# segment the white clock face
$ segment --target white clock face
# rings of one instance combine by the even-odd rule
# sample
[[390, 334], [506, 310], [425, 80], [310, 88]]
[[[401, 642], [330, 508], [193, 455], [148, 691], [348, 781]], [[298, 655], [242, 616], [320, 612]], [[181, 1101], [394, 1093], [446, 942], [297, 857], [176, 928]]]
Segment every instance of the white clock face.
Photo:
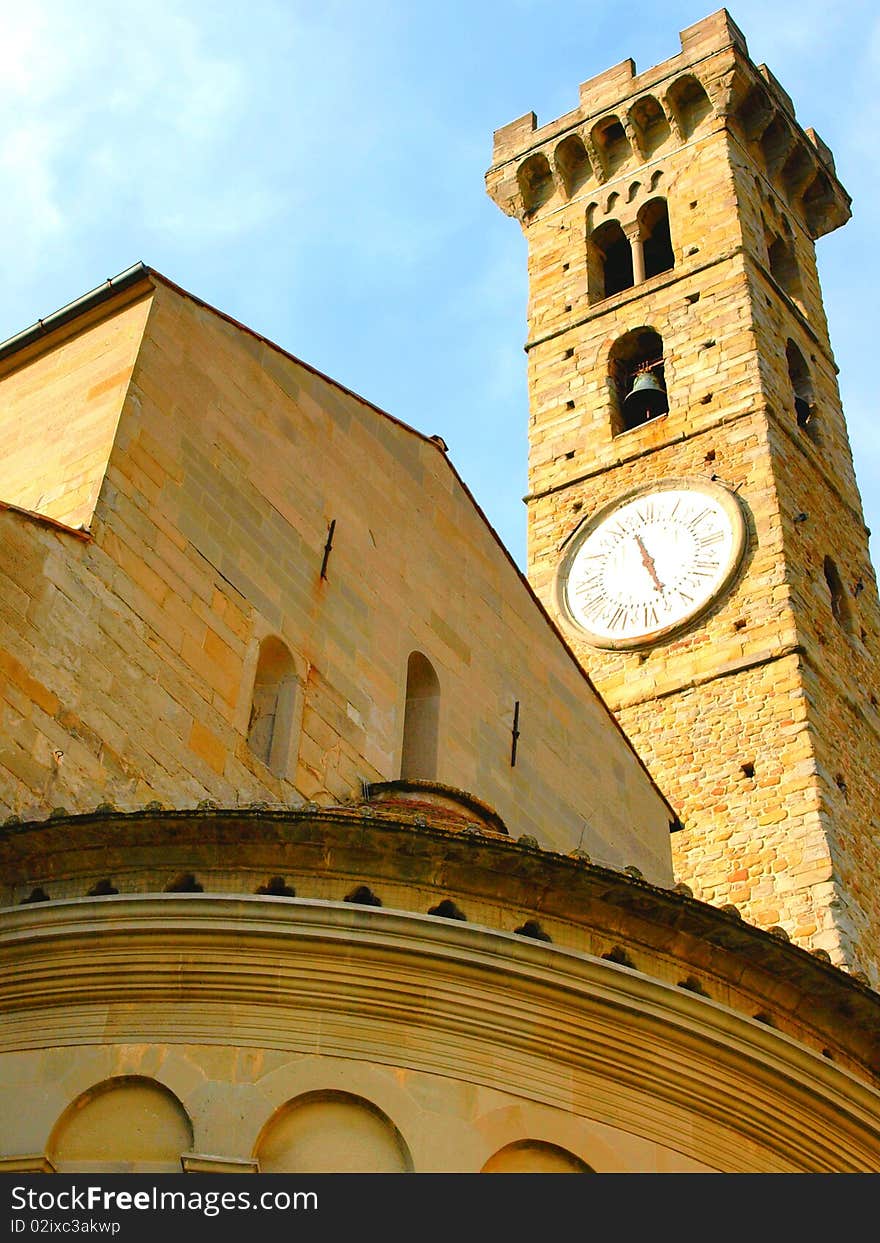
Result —
[[681, 628], [697, 617], [730, 582], [741, 560], [745, 544], [745, 526], [741, 508], [731, 491], [703, 481], [672, 481], [664, 486], [639, 489], [606, 507], [585, 523], [576, 535], [559, 571], [559, 595], [563, 611], [596, 647], [627, 647], [647, 644]]

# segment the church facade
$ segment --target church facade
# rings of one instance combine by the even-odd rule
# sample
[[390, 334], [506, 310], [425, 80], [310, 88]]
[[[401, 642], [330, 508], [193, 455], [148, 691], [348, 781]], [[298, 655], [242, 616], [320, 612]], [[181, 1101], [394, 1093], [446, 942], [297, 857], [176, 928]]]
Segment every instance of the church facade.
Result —
[[880, 1170], [880, 1072], [875, 821], [877, 596], [817, 282], [813, 239], [846, 220], [849, 206], [828, 153], [722, 11], [682, 34], [682, 54], [638, 76], [630, 61], [583, 85], [578, 110], [539, 129], [532, 113], [497, 132], [488, 190], [529, 237], [530, 492], [528, 580], [515, 568], [439, 440], [402, 424], [140, 263], [0, 347], [0, 1113], [16, 1121], [0, 1136], [0, 1170], [152, 1172]]

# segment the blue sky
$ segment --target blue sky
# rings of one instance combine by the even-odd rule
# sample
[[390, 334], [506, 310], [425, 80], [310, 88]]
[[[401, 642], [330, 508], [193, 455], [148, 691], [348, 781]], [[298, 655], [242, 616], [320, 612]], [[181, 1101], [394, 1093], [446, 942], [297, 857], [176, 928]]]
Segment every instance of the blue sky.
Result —
[[[3, 240], [0, 339], [6, 338], [140, 259], [424, 432], [445, 437], [453, 461], [520, 564], [524, 563], [527, 400], [525, 378], [526, 245], [516, 222], [504, 217], [485, 195], [483, 177], [491, 157], [493, 130], [532, 109], [543, 124], [575, 106], [579, 82], [631, 55], [641, 71], [679, 51], [678, 32], [713, 11], [711, 0], [657, 4], [534, 0], [373, 0], [202, 2], [176, 0], [0, 1], [0, 218]], [[880, 12], [869, 3], [749, 0], [729, 6], [757, 61], [766, 62], [793, 97], [801, 125], [815, 127], [835, 153], [839, 175], [853, 197], [854, 221], [818, 243], [820, 272], [868, 525], [880, 532], [880, 438], [876, 432], [879, 374], [875, 305], [880, 278], [877, 240]]]

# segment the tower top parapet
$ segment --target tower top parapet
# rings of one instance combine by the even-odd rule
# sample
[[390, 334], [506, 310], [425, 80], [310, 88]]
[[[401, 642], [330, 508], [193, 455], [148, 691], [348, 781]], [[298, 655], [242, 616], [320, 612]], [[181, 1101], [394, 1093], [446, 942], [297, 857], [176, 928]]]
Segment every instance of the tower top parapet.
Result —
[[750, 59], [745, 38], [727, 11], [722, 9], [680, 32], [681, 53], [637, 74], [634, 60], [627, 59], [580, 84], [578, 108], [540, 127], [532, 111], [494, 132], [493, 164], [486, 176], [487, 192], [506, 214], [517, 217], [525, 228], [546, 206], [557, 206], [615, 180], [725, 125], [751, 154], [814, 239], [832, 231], [849, 220], [851, 200], [836, 174], [832, 152], [812, 128], [803, 129], [796, 119], [793, 102], [766, 65], [755, 65]]

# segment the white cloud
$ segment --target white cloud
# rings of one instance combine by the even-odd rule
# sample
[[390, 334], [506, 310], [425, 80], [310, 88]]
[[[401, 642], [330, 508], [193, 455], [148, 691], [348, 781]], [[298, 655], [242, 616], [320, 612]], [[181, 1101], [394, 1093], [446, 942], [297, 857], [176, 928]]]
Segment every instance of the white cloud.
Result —
[[[122, 6], [103, 2], [75, 5], [57, 0], [33, 0], [27, 7], [0, 0], [0, 110], [5, 119], [0, 145], [0, 225], [16, 250], [15, 277], [25, 283], [44, 259], [46, 248], [118, 229], [123, 234], [154, 235], [172, 231], [176, 244], [192, 234], [226, 236], [257, 226], [271, 216], [278, 203], [267, 185], [254, 190], [246, 175], [246, 149], [238, 182], [229, 180], [226, 153], [238, 130], [247, 95], [246, 67], [223, 48], [212, 46], [215, 29], [224, 30], [205, 19], [207, 12], [183, 3], [133, 0]], [[227, 187], [219, 197], [208, 188], [217, 180]]]

